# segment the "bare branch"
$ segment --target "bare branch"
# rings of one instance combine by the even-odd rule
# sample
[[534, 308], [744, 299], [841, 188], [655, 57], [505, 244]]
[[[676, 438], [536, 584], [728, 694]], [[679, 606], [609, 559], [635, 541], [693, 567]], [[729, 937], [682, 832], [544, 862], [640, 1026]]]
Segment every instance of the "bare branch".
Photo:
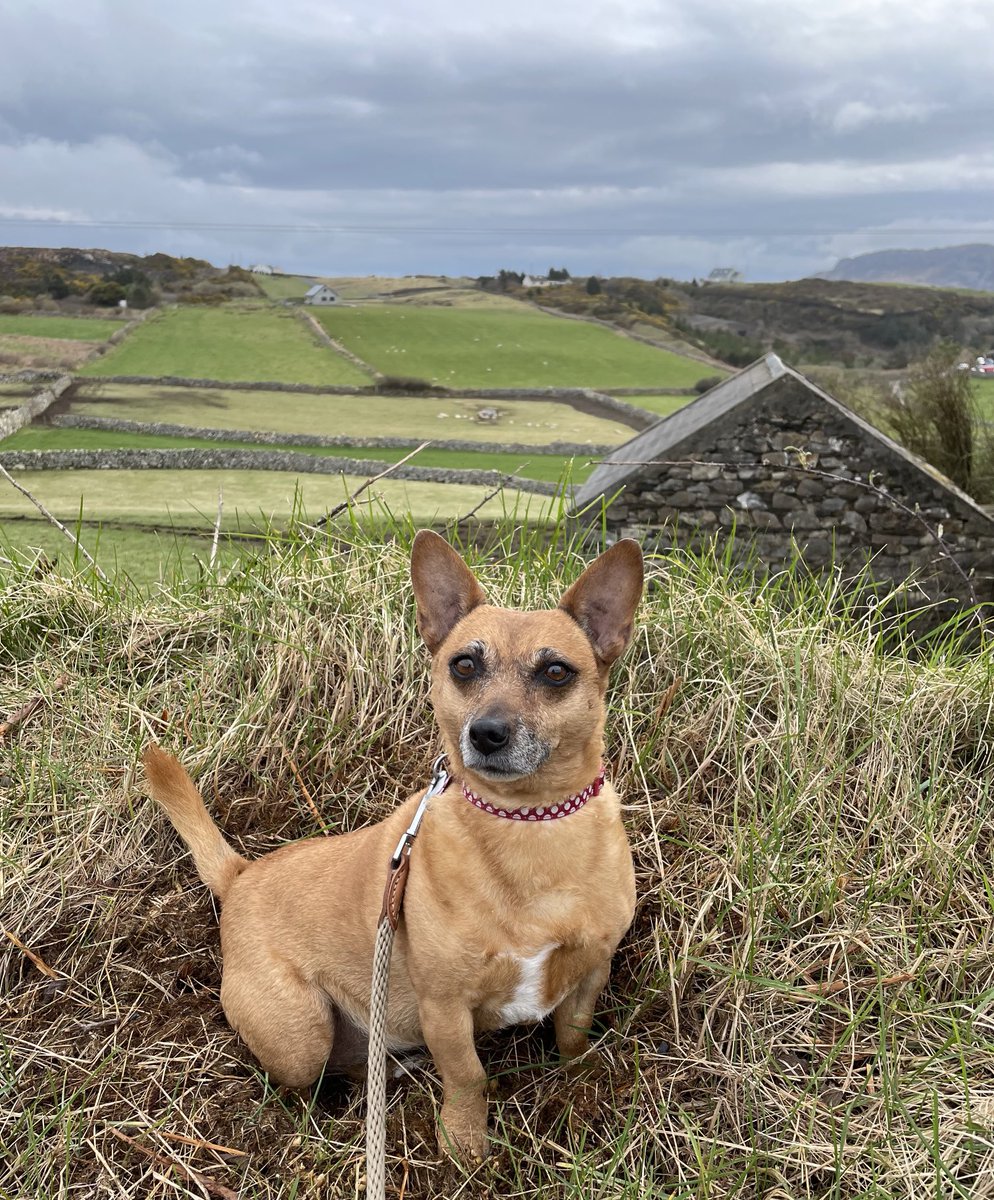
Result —
[[463, 522], [471, 518], [484, 506], [492, 499], [501, 493], [510, 481], [514, 478], [513, 475], [500, 476], [500, 481], [494, 489], [488, 493], [468, 512], [459, 517], [455, 518], [453, 523], [457, 526]]
[[357, 498], [374, 483], [387, 476], [403, 465], [431, 444], [430, 440], [422, 443], [408, 454], [376, 475], [368, 479], [361, 485], [345, 500], [330, 510], [311, 527], [316, 530], [327, 524], [343, 511], [350, 507]]
[[1, 464], [0, 473], [39, 510], [44, 517], [67, 537], [84, 557], [97, 575], [104, 583], [108, 582], [107, 577], [90, 554], [74, 534], [50, 512], [45, 507], [36, 497], [16, 480], [11, 475]]
[[223, 508], [223, 486], [219, 486], [217, 514], [213, 532], [213, 536], [209, 561], [210, 568], [213, 569], [216, 561]]
[[[29, 718], [45, 702], [46, 696], [38, 695], [29, 700], [24, 704], [6, 720], [0, 723], [0, 742], [8, 734]], [[69, 684], [69, 679], [68, 675], [59, 675], [52, 684], [52, 692], [60, 691]]]

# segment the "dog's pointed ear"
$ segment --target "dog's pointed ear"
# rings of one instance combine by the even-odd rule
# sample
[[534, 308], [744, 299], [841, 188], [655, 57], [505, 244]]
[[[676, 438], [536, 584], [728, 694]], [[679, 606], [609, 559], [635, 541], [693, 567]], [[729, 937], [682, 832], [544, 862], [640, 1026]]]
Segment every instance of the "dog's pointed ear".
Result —
[[461, 558], [442, 537], [429, 530], [420, 530], [414, 540], [411, 557], [411, 579], [416, 600], [418, 629], [429, 650], [434, 654], [457, 622], [474, 608], [485, 602], [485, 594], [476, 579]]
[[623, 652], [631, 638], [634, 618], [643, 590], [644, 573], [642, 552], [638, 543], [630, 538], [619, 541], [589, 565], [577, 581], [569, 588], [558, 605], [577, 621], [589, 638], [597, 658], [604, 667], [610, 666]]

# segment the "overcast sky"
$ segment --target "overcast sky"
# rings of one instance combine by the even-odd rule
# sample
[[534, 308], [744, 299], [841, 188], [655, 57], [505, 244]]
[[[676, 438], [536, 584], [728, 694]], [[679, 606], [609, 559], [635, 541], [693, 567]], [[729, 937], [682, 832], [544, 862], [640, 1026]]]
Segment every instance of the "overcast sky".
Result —
[[286, 270], [326, 274], [491, 273], [503, 266], [535, 271], [564, 264], [574, 273], [700, 276], [716, 266], [736, 266], [752, 279], [796, 277], [830, 267], [840, 256], [876, 249], [994, 240], [994, 0], [421, 0], [0, 0], [0, 243], [196, 254], [221, 265], [264, 261]]

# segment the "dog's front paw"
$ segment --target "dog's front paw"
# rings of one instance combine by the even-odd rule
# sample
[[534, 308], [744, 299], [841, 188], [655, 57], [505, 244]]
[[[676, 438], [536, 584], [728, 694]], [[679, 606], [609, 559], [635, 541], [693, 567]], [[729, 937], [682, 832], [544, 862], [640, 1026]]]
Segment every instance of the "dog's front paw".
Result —
[[563, 1059], [562, 1064], [568, 1079], [574, 1080], [585, 1079], [595, 1081], [605, 1077], [609, 1072], [607, 1063], [599, 1049], [589, 1047], [579, 1055]]
[[[471, 1107], [444, 1104], [441, 1111], [438, 1128], [438, 1145], [441, 1153], [453, 1159], [465, 1168], [472, 1168], [482, 1163], [490, 1151], [487, 1133], [485, 1105]], [[482, 1107], [482, 1112], [473, 1111], [478, 1107]]]

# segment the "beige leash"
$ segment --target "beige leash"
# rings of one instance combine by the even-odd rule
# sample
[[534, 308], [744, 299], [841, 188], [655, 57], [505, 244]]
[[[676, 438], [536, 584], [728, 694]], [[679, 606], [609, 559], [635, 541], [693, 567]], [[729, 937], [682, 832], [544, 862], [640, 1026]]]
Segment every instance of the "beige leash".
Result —
[[410, 855], [422, 821], [431, 799], [445, 790], [450, 778], [445, 768], [445, 756], [441, 755], [434, 761], [432, 780], [420, 803], [410, 824], [402, 836], [390, 861], [374, 950], [370, 1011], [367, 1084], [366, 1145], [367, 1200], [385, 1200], [386, 1080], [387, 1038], [386, 1033], [390, 962], [395, 933], [398, 926], [410, 867]]

